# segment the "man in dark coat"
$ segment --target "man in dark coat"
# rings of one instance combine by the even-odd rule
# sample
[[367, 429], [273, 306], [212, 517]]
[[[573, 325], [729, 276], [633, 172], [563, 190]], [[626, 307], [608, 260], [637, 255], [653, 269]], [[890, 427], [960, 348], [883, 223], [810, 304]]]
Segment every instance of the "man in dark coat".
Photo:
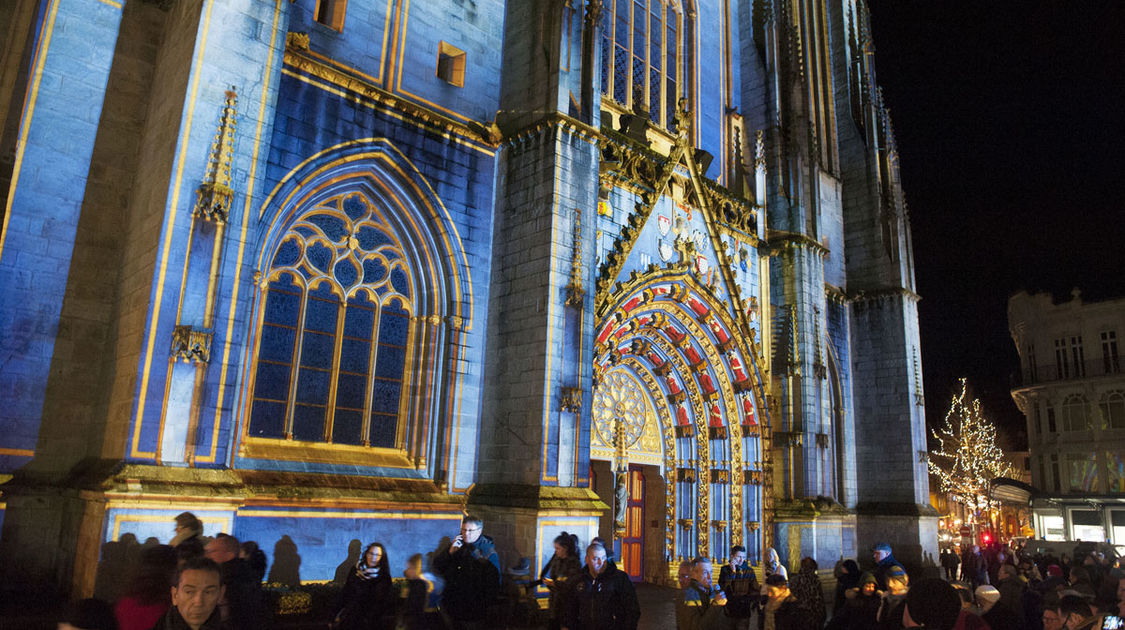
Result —
[[635, 630], [640, 616], [640, 610], [635, 590], [627, 574], [608, 563], [604, 546], [598, 543], [591, 543], [586, 550], [586, 567], [575, 581], [567, 613], [563, 618], [562, 627], [569, 630]]
[[213, 561], [204, 557], [187, 558], [179, 569], [175, 583], [171, 590], [172, 598], [172, 606], [155, 626], [153, 630], [231, 630], [222, 620], [218, 605], [224, 594], [220, 567]]
[[446, 585], [443, 596], [442, 608], [449, 616], [456, 630], [474, 630], [485, 627], [487, 616], [499, 593], [499, 558], [492, 539], [482, 534], [483, 520], [468, 514], [462, 521], [460, 533], [449, 546], [438, 550], [433, 558], [433, 567], [445, 580]]
[[952, 548], [945, 548], [941, 554], [941, 564], [945, 572], [946, 580], [952, 581], [957, 579], [957, 573], [960, 562], [958, 555]]
[[998, 605], [1005, 607], [1016, 616], [1018, 625], [1022, 628], [1026, 626], [1025, 617], [1025, 596], [1028, 586], [1020, 576], [1017, 568], [1010, 564], [1003, 564], [998, 571], [998, 582], [996, 586], [1000, 594], [1000, 600]]
[[965, 582], [970, 584], [973, 590], [983, 584], [988, 584], [987, 566], [978, 545], [973, 545], [963, 553], [961, 568], [961, 581]]
[[702, 556], [695, 558], [692, 562], [691, 581], [682, 591], [676, 606], [677, 626], [679, 630], [724, 630], [729, 624], [725, 611], [727, 599], [722, 589], [712, 583], [712, 566], [709, 558]]
[[727, 603], [724, 607], [732, 628], [748, 628], [750, 618], [760, 603], [760, 588], [753, 570], [746, 562], [746, 549], [740, 545], [731, 546], [729, 562], [721, 567], [718, 586], [727, 595]]
[[882, 542], [875, 545], [872, 549], [873, 558], [875, 562], [875, 567], [872, 572], [877, 581], [878, 590], [887, 590], [887, 573], [892, 567], [896, 567], [902, 568], [893, 555], [891, 546], [888, 543]]

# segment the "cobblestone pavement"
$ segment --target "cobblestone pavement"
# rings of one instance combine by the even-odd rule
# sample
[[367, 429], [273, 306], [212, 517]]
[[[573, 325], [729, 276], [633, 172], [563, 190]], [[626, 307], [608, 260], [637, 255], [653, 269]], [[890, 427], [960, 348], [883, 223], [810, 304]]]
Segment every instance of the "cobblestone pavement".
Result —
[[648, 584], [637, 584], [637, 595], [642, 613], [638, 626], [638, 630], [676, 630], [675, 607], [675, 602], [678, 592], [673, 588]]

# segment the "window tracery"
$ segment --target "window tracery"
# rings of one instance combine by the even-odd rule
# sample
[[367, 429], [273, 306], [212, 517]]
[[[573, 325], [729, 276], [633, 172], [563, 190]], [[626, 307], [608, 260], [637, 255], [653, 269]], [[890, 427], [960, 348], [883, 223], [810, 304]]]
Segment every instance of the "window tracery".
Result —
[[279, 241], [264, 281], [263, 302], [252, 389], [248, 433], [251, 437], [391, 448], [400, 448], [412, 342], [414, 282], [403, 246], [375, 204], [365, 194], [352, 191], [329, 198], [301, 215]]

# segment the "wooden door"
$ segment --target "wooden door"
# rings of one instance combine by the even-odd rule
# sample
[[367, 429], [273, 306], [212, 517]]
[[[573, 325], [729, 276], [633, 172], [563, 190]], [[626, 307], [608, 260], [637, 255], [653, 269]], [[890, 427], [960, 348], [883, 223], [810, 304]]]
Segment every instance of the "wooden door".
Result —
[[627, 478], [628, 500], [627, 505], [625, 534], [621, 540], [621, 567], [629, 576], [632, 581], [637, 582], [642, 580], [644, 573], [643, 568], [644, 546], [643, 536], [644, 526], [644, 511], [645, 481], [641, 466], [630, 463]]

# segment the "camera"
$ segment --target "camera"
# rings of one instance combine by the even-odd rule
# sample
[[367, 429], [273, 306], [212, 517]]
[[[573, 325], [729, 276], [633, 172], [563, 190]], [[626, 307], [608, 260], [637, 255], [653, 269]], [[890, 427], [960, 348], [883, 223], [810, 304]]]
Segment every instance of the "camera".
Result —
[[1119, 616], [1111, 615], [1107, 615], [1103, 618], [1103, 622], [1101, 626], [1101, 630], [1120, 630], [1125, 628], [1125, 621]]

